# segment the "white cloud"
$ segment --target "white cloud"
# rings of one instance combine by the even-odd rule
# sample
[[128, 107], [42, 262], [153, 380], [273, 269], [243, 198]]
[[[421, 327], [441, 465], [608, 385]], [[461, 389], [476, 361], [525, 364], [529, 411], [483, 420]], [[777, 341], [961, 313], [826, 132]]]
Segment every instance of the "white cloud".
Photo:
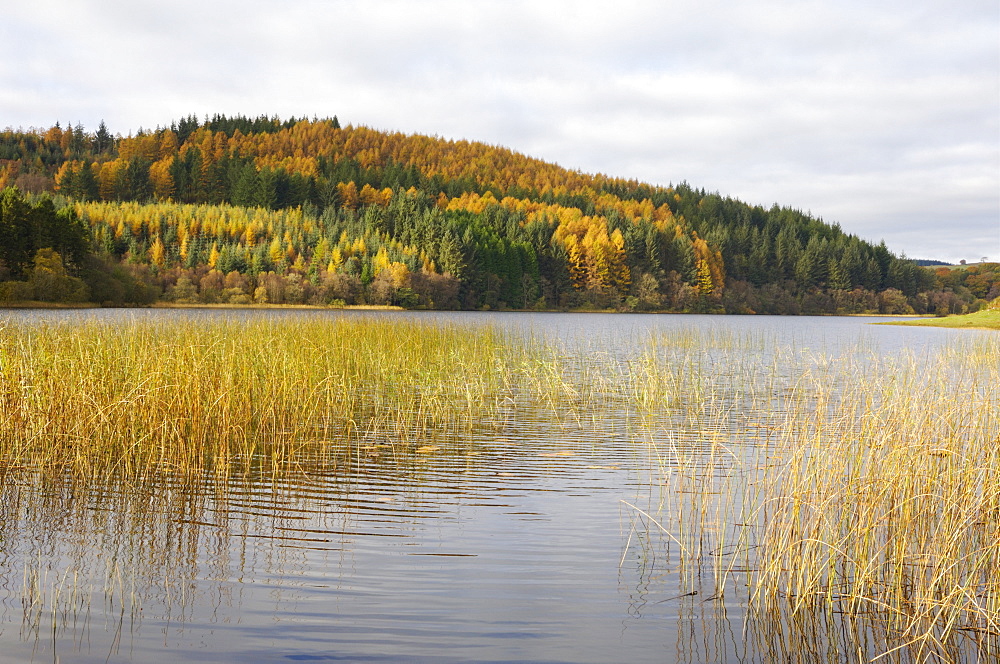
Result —
[[775, 202], [805, 209], [868, 239], [885, 238], [893, 250], [951, 261], [981, 253], [984, 245], [1000, 258], [1000, 16], [993, 0], [956, 3], [931, 0], [870, 2], [821, 0], [618, 2], [613, 5], [562, 1], [408, 2], [404, 0], [249, 2], [38, 0], [10, 7], [0, 37], [0, 125], [27, 126], [79, 120], [91, 128], [103, 117], [116, 132], [156, 126], [189, 114], [337, 115], [345, 122], [501, 144], [569, 167], [663, 183], [682, 181], [765, 206]]

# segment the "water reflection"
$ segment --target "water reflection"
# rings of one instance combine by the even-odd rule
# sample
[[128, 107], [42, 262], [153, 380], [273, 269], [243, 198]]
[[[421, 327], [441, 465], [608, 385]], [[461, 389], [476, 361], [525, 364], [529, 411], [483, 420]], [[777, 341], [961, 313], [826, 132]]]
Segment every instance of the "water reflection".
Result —
[[[490, 652], [511, 653], [509, 642], [545, 642], [554, 662], [580, 646], [567, 636], [585, 627], [566, 615], [566, 603], [589, 607], [597, 595], [605, 613], [613, 615], [618, 578], [613, 559], [619, 548], [616, 495], [636, 479], [620, 465], [635, 452], [605, 438], [603, 448], [580, 449], [577, 430], [558, 425], [564, 439], [538, 441], [531, 447], [511, 429], [491, 441], [414, 451], [375, 445], [349, 446], [314, 466], [300, 462], [276, 474], [259, 471], [236, 476], [152, 477], [133, 484], [23, 474], [7, 477], [0, 524], [8, 570], [22, 569], [21, 575], [5, 574], [7, 623], [23, 614], [20, 644], [12, 644], [13, 661], [30, 653], [39, 661], [56, 655], [122, 661], [159, 652], [192, 654], [197, 643], [256, 662], [328, 651], [331, 658], [361, 659], [378, 652], [377, 659], [406, 655], [441, 660], [441, 642], [459, 650], [453, 660], [490, 659]], [[515, 645], [525, 658], [539, 646]], [[605, 579], [594, 588], [594, 575]]]

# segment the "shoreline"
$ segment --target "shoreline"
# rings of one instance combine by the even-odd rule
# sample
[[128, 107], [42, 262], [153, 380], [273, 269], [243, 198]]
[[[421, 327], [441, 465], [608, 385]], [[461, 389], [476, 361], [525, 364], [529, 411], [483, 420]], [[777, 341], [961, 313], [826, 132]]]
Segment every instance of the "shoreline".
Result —
[[[301, 304], [269, 304], [195, 303], [157, 302], [147, 305], [128, 305], [120, 307], [105, 307], [94, 302], [76, 303], [61, 303], [37, 301], [21, 301], [0, 304], [0, 310], [35, 309], [65, 310], [82, 309], [226, 309], [267, 310], [292, 309], [297, 310], [346, 310], [369, 311], [440, 311], [454, 312], [547, 313], [603, 314], [670, 315], [754, 316], [771, 314], [715, 313], [672, 311], [621, 311], [613, 309], [520, 309], [458, 310], [407, 308], [395, 305], [344, 305], [340, 306]], [[786, 315], [793, 318], [805, 316], [828, 317], [888, 318], [905, 319], [898, 322], [883, 321], [875, 324], [910, 324], [922, 320], [942, 320], [946, 319], [926, 314], [834, 313], [813, 313], [809, 314]]]

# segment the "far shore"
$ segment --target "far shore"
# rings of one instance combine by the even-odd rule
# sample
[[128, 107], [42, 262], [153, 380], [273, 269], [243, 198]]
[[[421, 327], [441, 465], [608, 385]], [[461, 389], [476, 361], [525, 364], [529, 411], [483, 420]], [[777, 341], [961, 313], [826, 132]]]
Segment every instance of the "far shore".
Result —
[[60, 303], [37, 301], [17, 301], [13, 302], [7, 302], [0, 305], [0, 309], [86, 309], [101, 308], [101, 305], [94, 303], [87, 302], [81, 303]]
[[[352, 305], [336, 306], [297, 304], [237, 304], [215, 303], [189, 303], [157, 302], [150, 305], [141, 305], [137, 308], [151, 308], [172, 309], [186, 308], [221, 309], [294, 309], [317, 310], [372, 310], [403, 311], [403, 307], [388, 305]], [[0, 304], [0, 309], [51, 309], [55, 310], [72, 309], [84, 309], [107, 308], [95, 303], [58, 303], [38, 301], [19, 301]], [[136, 308], [132, 306], [114, 308]]]
[[[970, 314], [936, 317], [923, 314], [879, 314], [875, 313], [853, 314], [809, 314], [827, 317], [872, 317], [897, 319], [890, 321], [880, 321], [873, 324], [882, 325], [909, 325], [974, 329], [1000, 329], [1000, 309], [991, 309]], [[348, 305], [334, 306], [328, 305], [255, 303], [245, 304], [221, 303], [181, 303], [160, 301], [140, 308], [166, 309], [232, 309], [273, 310], [280, 309], [313, 310], [408, 311], [403, 307], [392, 305]], [[104, 308], [98, 304], [90, 302], [78, 303], [58, 303], [38, 301], [20, 301], [0, 304], [0, 309], [32, 309], [77, 310]], [[612, 309], [599, 309], [586, 308], [569, 310], [559, 309], [504, 309], [495, 311], [537, 313], [543, 312], [566, 313], [625, 313]], [[646, 311], [635, 311], [630, 313], [651, 315], [664, 314], [683, 314], [688, 312]], [[713, 314], [718, 315], [744, 315], [740, 314]]]
[[264, 303], [246, 304], [210, 303], [188, 303], [158, 302], [150, 305], [150, 308], [193, 308], [216, 309], [292, 309], [315, 310], [370, 310], [403, 311], [403, 307], [391, 305], [345, 305], [339, 306], [296, 304], [268, 304]]

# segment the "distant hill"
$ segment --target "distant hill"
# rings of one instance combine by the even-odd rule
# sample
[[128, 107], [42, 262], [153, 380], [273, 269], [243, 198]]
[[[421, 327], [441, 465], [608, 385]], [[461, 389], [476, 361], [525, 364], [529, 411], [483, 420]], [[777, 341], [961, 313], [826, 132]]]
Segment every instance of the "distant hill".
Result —
[[936, 260], [924, 259], [910, 259], [917, 265], [926, 267], [929, 266], [948, 266], [953, 264], [945, 262]]
[[[942, 292], [935, 273], [809, 215], [787, 207], [763, 208], [681, 183], [667, 186], [572, 170], [494, 145], [341, 125], [337, 117], [310, 120], [216, 116], [202, 121], [193, 116], [129, 136], [113, 135], [103, 123], [92, 133], [80, 126], [0, 132], [0, 188], [11, 184], [32, 195], [54, 191], [59, 205], [70, 205], [91, 234], [97, 268], [70, 264], [70, 271], [89, 281], [93, 300], [113, 303], [130, 299], [132, 293], [180, 302], [375, 303], [434, 308], [600, 309], [748, 313], [899, 313], [964, 309], [975, 298], [966, 292]], [[24, 277], [30, 264], [0, 266], [0, 281]], [[114, 285], [127, 277], [127, 288]]]

